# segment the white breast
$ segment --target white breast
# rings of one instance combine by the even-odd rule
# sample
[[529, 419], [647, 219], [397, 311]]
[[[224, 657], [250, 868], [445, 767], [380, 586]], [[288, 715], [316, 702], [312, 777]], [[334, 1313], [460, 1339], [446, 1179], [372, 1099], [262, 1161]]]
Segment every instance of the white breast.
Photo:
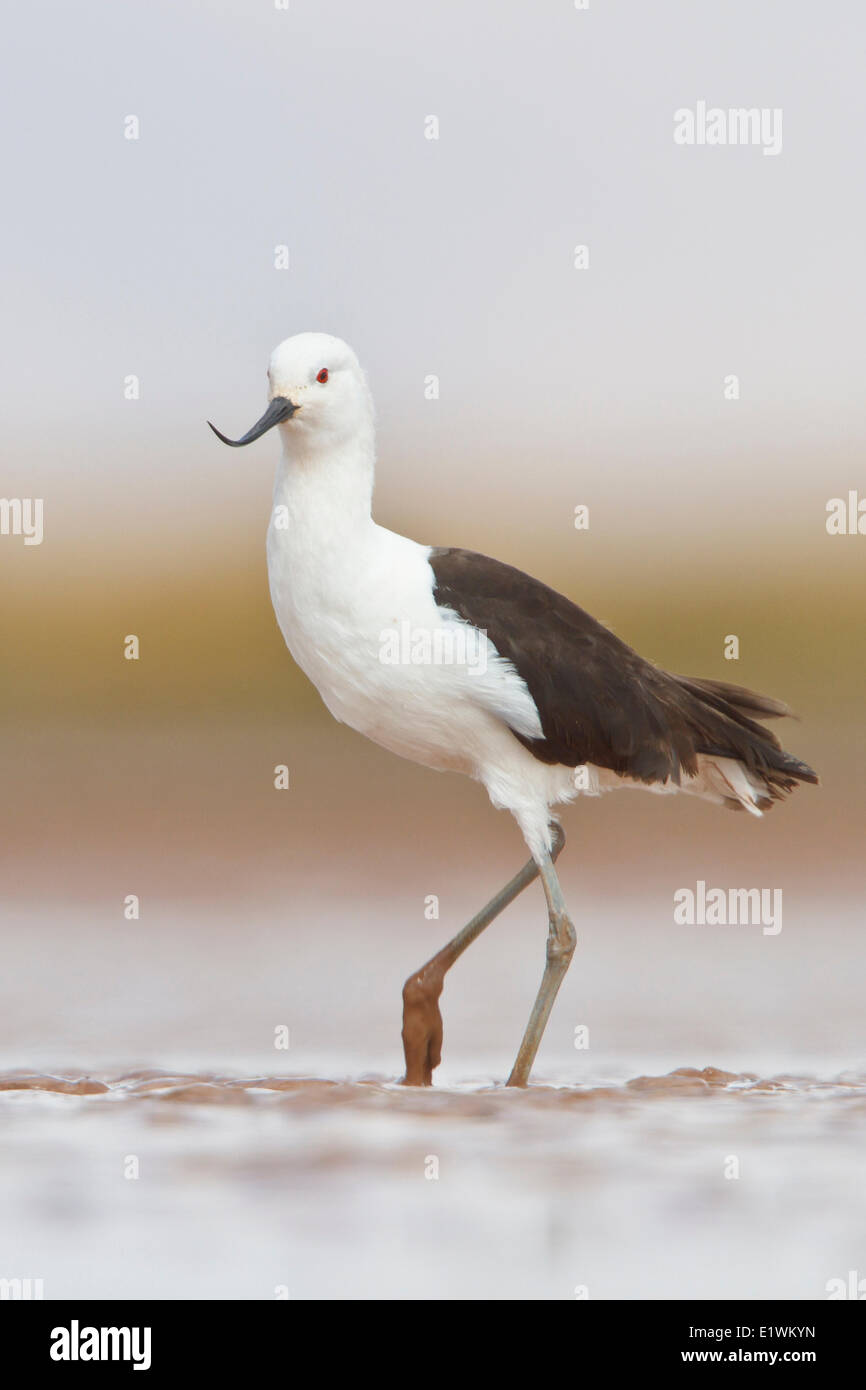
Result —
[[456, 614], [435, 604], [429, 549], [371, 522], [345, 535], [321, 538], [317, 546], [297, 529], [278, 530], [273, 519], [268, 534], [268, 565], [271, 596], [279, 625], [293, 657], [315, 685], [333, 716], [397, 753], [433, 767], [459, 769], [478, 776], [478, 764], [490, 742], [494, 723], [499, 726], [498, 743], [506, 725], [533, 738], [542, 733], [536, 707], [522, 679], [483, 636], [479, 641]]

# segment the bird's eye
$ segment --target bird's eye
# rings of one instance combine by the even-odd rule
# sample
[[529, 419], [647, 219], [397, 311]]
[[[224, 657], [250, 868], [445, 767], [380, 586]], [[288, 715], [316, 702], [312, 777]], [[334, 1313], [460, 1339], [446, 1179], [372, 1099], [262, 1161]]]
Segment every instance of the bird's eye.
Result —
[[328, 368], [323, 368], [318, 372], [316, 380], [321, 384], [327, 383], [329, 376]]

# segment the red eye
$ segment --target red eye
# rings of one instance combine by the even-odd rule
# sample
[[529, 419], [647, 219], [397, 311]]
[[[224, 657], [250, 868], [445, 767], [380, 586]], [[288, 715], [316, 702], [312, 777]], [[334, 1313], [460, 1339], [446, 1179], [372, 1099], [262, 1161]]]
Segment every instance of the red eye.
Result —
[[319, 383], [324, 384], [329, 380], [329, 373], [327, 368], [322, 368], [317, 375], [316, 379]]

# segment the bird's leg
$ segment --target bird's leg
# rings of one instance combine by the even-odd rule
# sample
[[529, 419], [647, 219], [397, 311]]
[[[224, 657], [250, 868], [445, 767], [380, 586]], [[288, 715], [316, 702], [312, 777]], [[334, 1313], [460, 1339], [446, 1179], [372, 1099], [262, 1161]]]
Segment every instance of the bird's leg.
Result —
[[555, 998], [569, 966], [576, 944], [576, 933], [568, 914], [551, 856], [542, 860], [539, 870], [548, 905], [549, 925], [544, 974], [519, 1051], [507, 1083], [510, 1086], [526, 1086]]
[[[467, 948], [496, 917], [543, 871], [531, 858], [519, 872], [464, 928], [418, 971], [409, 977], [403, 988], [403, 1018], [402, 1037], [405, 1061], [403, 1084], [417, 1086], [432, 1084], [432, 1073], [441, 1060], [442, 1022], [438, 1001], [442, 991], [445, 974]], [[554, 824], [550, 867], [565, 843], [564, 833], [558, 824]]]

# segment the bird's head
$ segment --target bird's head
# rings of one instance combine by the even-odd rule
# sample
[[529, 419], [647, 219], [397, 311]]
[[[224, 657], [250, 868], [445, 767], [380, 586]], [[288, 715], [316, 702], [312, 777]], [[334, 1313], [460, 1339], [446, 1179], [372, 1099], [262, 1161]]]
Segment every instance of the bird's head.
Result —
[[211, 424], [214, 433], [225, 443], [233, 447], [244, 446], [259, 438], [276, 425], [281, 425], [284, 441], [291, 452], [293, 442], [305, 449], [320, 447], [333, 448], [367, 431], [372, 425], [372, 402], [365, 378], [354, 352], [341, 339], [322, 333], [301, 333], [285, 340], [272, 351], [268, 369], [269, 403], [264, 415], [238, 440], [230, 440]]

